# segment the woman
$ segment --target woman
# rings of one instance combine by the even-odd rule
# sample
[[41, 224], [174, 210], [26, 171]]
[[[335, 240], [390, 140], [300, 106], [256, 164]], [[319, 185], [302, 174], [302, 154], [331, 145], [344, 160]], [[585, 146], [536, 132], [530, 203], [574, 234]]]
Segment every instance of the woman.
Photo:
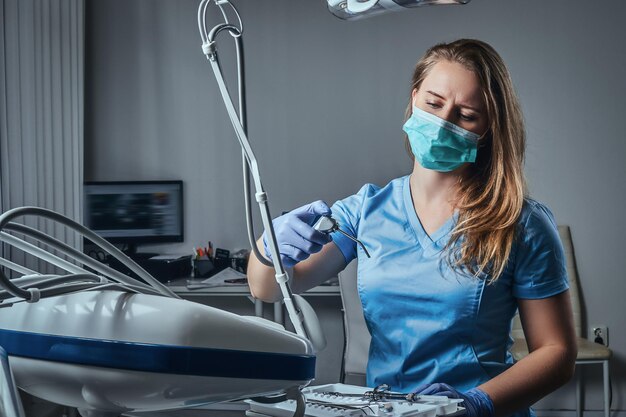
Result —
[[[358, 258], [358, 287], [368, 327], [372, 336], [367, 372], [368, 385], [388, 384], [395, 391], [445, 395], [463, 399], [469, 416], [533, 415], [528, 406], [566, 382], [572, 375], [577, 351], [563, 253], [552, 212], [540, 203], [525, 197], [523, 168], [525, 139], [521, 110], [508, 72], [499, 55], [486, 43], [474, 40], [461, 40], [431, 47], [415, 66], [405, 128], [407, 147], [415, 161], [411, 175], [393, 180], [383, 188], [367, 184], [356, 194], [336, 203], [330, 208], [319, 200], [273, 220], [284, 265], [293, 268], [292, 287], [295, 292], [304, 291], [339, 273], [353, 258]], [[252, 257], [248, 272], [252, 294], [268, 301], [280, 298], [273, 271]], [[518, 308], [531, 353], [513, 366], [508, 349], [511, 320]], [[370, 259], [350, 239], [335, 233], [331, 239], [310, 227], [320, 215], [332, 215], [344, 230], [361, 240], [371, 254]], [[258, 247], [264, 248], [264, 240], [259, 238]]]

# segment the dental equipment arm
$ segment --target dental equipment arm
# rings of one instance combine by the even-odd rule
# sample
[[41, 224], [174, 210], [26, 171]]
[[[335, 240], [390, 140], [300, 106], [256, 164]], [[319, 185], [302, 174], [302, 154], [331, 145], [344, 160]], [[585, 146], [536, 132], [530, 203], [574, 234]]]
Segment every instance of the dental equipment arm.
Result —
[[[104, 285], [111, 285], [128, 287], [135, 292], [158, 293], [167, 297], [180, 298], [168, 288], [154, 278], [142, 268], [127, 257], [114, 246], [92, 231], [64, 216], [47, 209], [35, 207], [22, 207], [7, 211], [0, 216], [0, 241], [4, 242], [24, 251], [71, 273], [60, 281], [67, 283], [64, 288], [53, 287], [41, 289], [29, 282], [24, 289], [18, 284], [26, 284], [28, 280], [24, 279], [22, 281], [9, 279], [0, 268], [0, 285], [10, 295], [29, 302], [36, 302], [43, 296], [55, 295], [60, 292], [69, 292]], [[34, 215], [53, 220], [66, 226], [72, 230], [77, 232], [102, 248], [140, 277], [144, 282], [136, 280], [99, 263], [65, 244], [32, 228], [11, 222], [12, 219], [28, 215]], [[5, 232], [2, 230], [10, 230], [35, 239], [62, 254], [78, 261], [120, 284], [110, 282], [106, 277], [101, 279], [89, 271], [41, 248]], [[34, 272], [26, 268], [13, 268], [14, 263], [4, 260], [3, 265], [19, 272], [28, 274]], [[97, 282], [90, 278], [84, 279], [88, 276], [97, 278]], [[46, 279], [51, 277], [42, 275], [38, 277]], [[2, 294], [0, 300], [8, 298]]]
[[[243, 87], [243, 63], [242, 26], [241, 18], [233, 5], [227, 0], [201, 0], [198, 11], [198, 24], [203, 44], [202, 49], [210, 63], [230, 119], [241, 147], [244, 158], [252, 176], [256, 192], [255, 196], [260, 208], [262, 222], [268, 237], [268, 248], [273, 257], [271, 263], [260, 254], [254, 242], [254, 235], [252, 229], [252, 218], [249, 201], [249, 193], [247, 187], [248, 169], [244, 167], [244, 183], [247, 213], [248, 234], [252, 249], [259, 260], [264, 264], [273, 266], [276, 272], [275, 276], [283, 297], [284, 303], [291, 321], [297, 334], [309, 340], [317, 351], [323, 349], [326, 343], [321, 331], [321, 327], [313, 310], [303, 298], [292, 293], [289, 283], [289, 277], [282, 263], [269, 209], [267, 194], [263, 188], [256, 158], [249, 143], [243, 123], [245, 122], [245, 99]], [[216, 39], [219, 34], [224, 31], [228, 32], [234, 39], [237, 47], [240, 114], [238, 116], [231, 99], [218, 61]], [[206, 25], [206, 13], [209, 5], [214, 1], [219, 8], [226, 22], [217, 25], [208, 32]], [[226, 12], [223, 7], [226, 3], [231, 7], [239, 22], [239, 27], [229, 23]]]
[[404, 11], [410, 8], [431, 5], [460, 4], [467, 4], [470, 0], [326, 0], [329, 11], [341, 19], [348, 20], [355, 20], [380, 14], [390, 11]]

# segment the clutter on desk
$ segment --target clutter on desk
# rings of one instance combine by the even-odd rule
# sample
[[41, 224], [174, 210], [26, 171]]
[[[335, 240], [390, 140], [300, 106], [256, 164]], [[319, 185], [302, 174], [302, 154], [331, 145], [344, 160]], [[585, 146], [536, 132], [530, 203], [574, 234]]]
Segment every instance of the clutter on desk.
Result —
[[137, 260], [137, 263], [141, 266], [154, 277], [161, 282], [167, 282], [183, 276], [189, 276], [191, 271], [190, 262], [191, 257], [188, 255], [167, 255], [165, 254], [156, 256], [143, 260]]
[[212, 249], [212, 245], [210, 241], [207, 247], [194, 247], [193, 250], [191, 262], [191, 278], [202, 278], [210, 276], [214, 271], [214, 265], [212, 259], [211, 253]]
[[[191, 261], [193, 257], [187, 254], [163, 254], [147, 257], [134, 257], [133, 259], [137, 264], [160, 282], [168, 282], [181, 277], [188, 277], [191, 272]], [[101, 261], [110, 267], [122, 273], [135, 278], [140, 278], [127, 267], [115, 258], [111, 256], [107, 256], [105, 260]]]
[[213, 261], [209, 258], [201, 259], [194, 259], [193, 262], [192, 272], [191, 276], [195, 278], [206, 278], [211, 276], [215, 271], [215, 267]]
[[240, 249], [230, 255], [230, 267], [246, 275], [247, 271], [248, 260], [250, 255], [250, 251], [246, 249]]
[[213, 287], [247, 285], [247, 279], [246, 275], [232, 268], [228, 267], [204, 280], [191, 279], [187, 281], [186, 289], [200, 289]]
[[222, 248], [218, 248], [215, 250], [214, 263], [215, 267], [218, 272], [230, 266], [230, 251]]
[[212, 242], [210, 240], [207, 247], [193, 247], [192, 268], [191, 274], [192, 278], [208, 278], [227, 268], [231, 268], [245, 275], [247, 267], [250, 251], [246, 249], [241, 249], [231, 254], [231, 251], [221, 248], [217, 248], [214, 250]]

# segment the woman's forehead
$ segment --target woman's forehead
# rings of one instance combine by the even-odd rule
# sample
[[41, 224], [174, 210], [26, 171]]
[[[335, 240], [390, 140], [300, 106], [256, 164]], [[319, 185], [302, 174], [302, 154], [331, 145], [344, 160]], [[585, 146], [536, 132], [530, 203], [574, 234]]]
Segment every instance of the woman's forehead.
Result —
[[421, 84], [420, 89], [420, 93], [439, 95], [446, 99], [452, 99], [475, 107], [482, 106], [483, 100], [483, 96], [479, 78], [475, 73], [459, 63], [447, 61], [440, 61], [433, 66], [428, 73]]

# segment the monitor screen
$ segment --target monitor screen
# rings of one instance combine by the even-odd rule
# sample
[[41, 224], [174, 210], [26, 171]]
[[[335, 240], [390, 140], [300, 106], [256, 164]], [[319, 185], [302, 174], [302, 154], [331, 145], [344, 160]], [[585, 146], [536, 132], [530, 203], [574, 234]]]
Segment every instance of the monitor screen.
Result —
[[132, 244], [182, 242], [184, 238], [183, 213], [183, 188], [182, 181], [122, 181], [117, 182], [86, 182], [84, 186], [84, 221], [86, 226], [110, 242]]

